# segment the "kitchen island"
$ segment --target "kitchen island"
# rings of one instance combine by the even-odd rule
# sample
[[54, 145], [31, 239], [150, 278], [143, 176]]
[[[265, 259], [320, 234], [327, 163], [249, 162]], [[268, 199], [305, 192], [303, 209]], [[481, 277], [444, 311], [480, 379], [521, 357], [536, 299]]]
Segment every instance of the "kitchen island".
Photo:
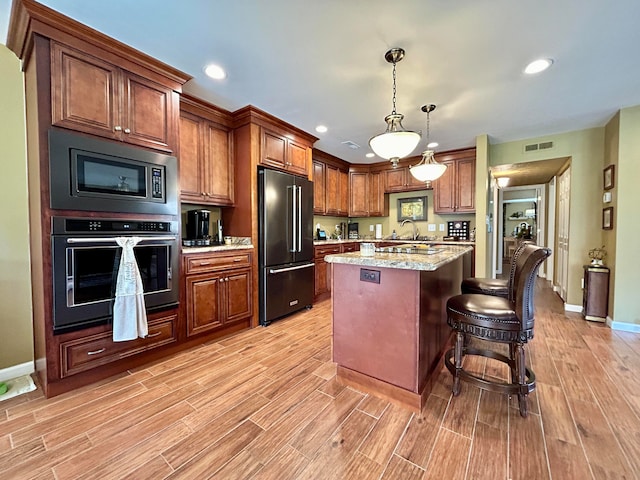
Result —
[[432, 248], [409, 248], [405, 253], [375, 252], [373, 256], [365, 256], [358, 252], [329, 255], [324, 258], [332, 267], [333, 359], [337, 364], [337, 377], [340, 382], [400, 404], [414, 411], [422, 409], [439, 369], [440, 359], [449, 344], [451, 331], [446, 322], [446, 303], [448, 298], [459, 293], [462, 279], [470, 275], [472, 246], [446, 246]]

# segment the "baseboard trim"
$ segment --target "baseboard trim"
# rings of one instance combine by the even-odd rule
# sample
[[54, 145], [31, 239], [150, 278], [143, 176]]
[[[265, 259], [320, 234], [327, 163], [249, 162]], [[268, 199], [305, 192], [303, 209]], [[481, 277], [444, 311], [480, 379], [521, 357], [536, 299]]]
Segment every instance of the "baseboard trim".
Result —
[[576, 312], [580, 313], [581, 311], [582, 313], [582, 305], [576, 305], [565, 303], [564, 307], [565, 311]]
[[26, 363], [16, 365], [2, 369], [0, 369], [0, 381], [4, 381], [20, 377], [20, 376], [27, 375], [34, 373], [34, 361], [24, 362]]
[[634, 333], [640, 333], [640, 324], [636, 324], [623, 322], [614, 321], [609, 317], [607, 317], [606, 323], [612, 330], [616, 330]]

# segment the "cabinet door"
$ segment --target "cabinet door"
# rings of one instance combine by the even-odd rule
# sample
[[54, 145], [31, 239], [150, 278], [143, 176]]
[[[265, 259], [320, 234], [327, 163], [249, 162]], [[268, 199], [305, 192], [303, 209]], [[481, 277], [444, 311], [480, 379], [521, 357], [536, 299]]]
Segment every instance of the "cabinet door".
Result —
[[369, 204], [368, 197], [368, 172], [349, 172], [349, 199], [349, 216], [353, 216], [357, 217], [368, 216], [369, 212], [368, 208]]
[[121, 117], [123, 137], [124, 141], [147, 147], [170, 152], [170, 142], [174, 137], [174, 123], [173, 90], [128, 72], [123, 71], [122, 76], [123, 86], [123, 108]]
[[325, 195], [325, 165], [323, 162], [313, 161], [313, 172], [314, 194], [314, 214], [324, 214], [326, 210]]
[[287, 148], [287, 143], [286, 138], [280, 136], [272, 132], [263, 129], [261, 164], [278, 168], [285, 168], [285, 163]]
[[222, 325], [222, 317], [220, 309], [220, 282], [221, 276], [216, 274], [205, 274], [201, 275], [186, 276], [186, 284], [187, 326], [187, 335], [191, 336], [214, 329]]
[[226, 317], [225, 322], [231, 322], [247, 318], [252, 315], [251, 292], [252, 292], [251, 283], [251, 269], [239, 271], [225, 275], [224, 282], [226, 292]]
[[119, 115], [121, 94], [120, 95], [119, 69], [113, 65], [65, 46], [51, 42], [51, 52], [52, 124], [79, 131], [114, 139], [120, 139], [122, 128]]
[[459, 159], [456, 164], [457, 196], [457, 202], [455, 206], [456, 213], [471, 213], [475, 212], [475, 159]]
[[306, 147], [298, 144], [290, 140], [287, 140], [287, 156], [285, 160], [286, 168], [292, 173], [308, 176], [308, 168], [307, 164], [308, 152]]
[[349, 211], [349, 173], [341, 170], [340, 169], [339, 174], [339, 215], [348, 215]]
[[369, 187], [368, 191], [369, 205], [369, 216], [385, 216], [384, 201], [384, 188], [382, 172], [371, 172], [369, 175]]
[[314, 284], [314, 293], [316, 297], [330, 291], [330, 264], [321, 259], [315, 261]]
[[203, 200], [204, 189], [202, 182], [204, 177], [203, 166], [201, 163], [202, 153], [202, 148], [200, 140], [200, 122], [198, 117], [185, 112], [180, 114], [180, 146], [179, 163], [181, 200], [186, 201], [194, 201], [199, 202]]
[[438, 179], [433, 182], [434, 188], [434, 213], [440, 214], [453, 213], [455, 212], [455, 200], [454, 196], [455, 190], [455, 161], [442, 161], [447, 167], [444, 174]]
[[234, 201], [234, 180], [233, 157], [231, 150], [230, 132], [227, 130], [209, 122], [204, 122], [202, 130], [204, 138], [204, 160], [206, 175], [204, 184], [206, 185], [205, 194], [207, 203], [211, 203], [217, 205], [232, 205]]
[[326, 165], [326, 169], [325, 173], [326, 177], [326, 213], [330, 215], [338, 215], [340, 209], [339, 186], [339, 170], [335, 167], [331, 165]]
[[385, 181], [385, 192], [400, 192], [404, 191], [405, 185], [405, 169], [401, 168], [397, 168], [399, 169], [387, 170], [384, 171]]

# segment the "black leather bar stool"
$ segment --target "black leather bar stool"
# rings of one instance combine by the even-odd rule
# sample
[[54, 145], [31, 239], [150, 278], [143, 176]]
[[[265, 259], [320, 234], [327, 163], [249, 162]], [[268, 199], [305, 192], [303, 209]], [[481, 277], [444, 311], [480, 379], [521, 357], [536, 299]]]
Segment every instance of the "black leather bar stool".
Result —
[[[509, 298], [499, 296], [468, 293], [451, 297], [447, 303], [447, 322], [456, 333], [455, 347], [447, 351], [444, 358], [445, 364], [453, 376], [453, 396], [460, 394], [460, 380], [468, 382], [480, 388], [491, 391], [518, 395], [520, 415], [526, 418], [528, 410], [528, 394], [535, 389], [535, 374], [526, 366], [525, 345], [533, 337], [534, 319], [534, 287], [538, 269], [542, 262], [552, 254], [550, 249], [529, 243], [524, 245], [514, 265], [513, 281], [510, 287]], [[509, 366], [511, 371], [511, 383], [486, 380], [463, 369], [462, 362], [465, 355], [479, 355], [503, 362]], [[467, 335], [488, 341], [509, 344], [509, 357], [490, 349], [465, 346], [465, 339]]]
[[510, 286], [513, 282], [513, 277], [515, 273], [515, 262], [522, 251], [525, 245], [533, 243], [529, 241], [524, 241], [519, 244], [511, 258], [510, 267], [510, 273], [508, 279], [498, 279], [475, 277], [470, 277], [463, 280], [461, 284], [461, 291], [463, 294], [468, 293], [472, 293], [498, 296], [508, 298], [509, 294]]

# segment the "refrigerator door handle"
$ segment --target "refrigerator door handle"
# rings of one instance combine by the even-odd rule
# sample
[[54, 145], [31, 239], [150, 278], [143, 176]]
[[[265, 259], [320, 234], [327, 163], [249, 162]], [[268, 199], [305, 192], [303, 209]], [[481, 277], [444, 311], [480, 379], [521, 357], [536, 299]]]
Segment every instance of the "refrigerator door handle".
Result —
[[292, 208], [291, 212], [292, 216], [292, 249], [289, 251], [295, 253], [297, 250], [296, 243], [297, 245], [297, 223], [298, 219], [296, 213], [298, 200], [297, 202], [297, 189], [295, 185], [292, 188]]
[[279, 269], [269, 269], [269, 274], [276, 274], [291, 271], [303, 269], [313, 267], [315, 263], [311, 263], [292, 267], [288, 267]]
[[298, 245], [297, 252], [302, 252], [302, 187], [298, 186], [297, 206], [298, 220]]

